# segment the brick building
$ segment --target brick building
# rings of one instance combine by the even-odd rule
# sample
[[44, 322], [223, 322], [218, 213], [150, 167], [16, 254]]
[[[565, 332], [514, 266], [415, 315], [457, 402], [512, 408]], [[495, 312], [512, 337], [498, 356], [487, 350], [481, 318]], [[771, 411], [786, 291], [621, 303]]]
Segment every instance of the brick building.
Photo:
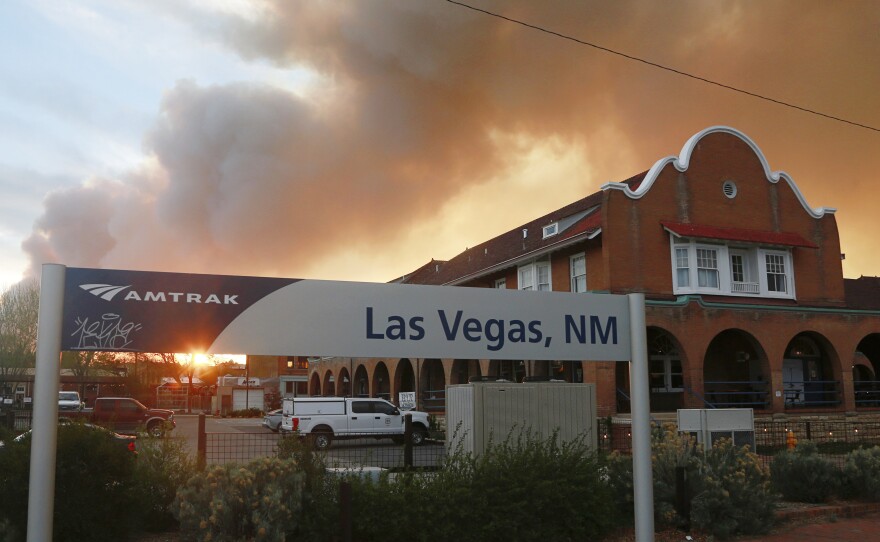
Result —
[[[844, 279], [835, 209], [810, 207], [791, 177], [772, 170], [758, 146], [742, 132], [726, 127], [711, 127], [687, 140], [679, 155], [658, 160], [651, 169], [622, 182], [605, 184], [600, 191], [469, 249], [447, 261], [433, 261], [395, 281], [399, 283], [623, 294], [635, 292], [645, 293], [652, 412], [689, 408], [746, 406], [760, 413], [831, 413], [880, 410], [880, 278]], [[313, 363], [309, 370], [310, 395], [362, 395], [394, 399], [399, 391], [416, 391], [419, 409], [444, 411], [444, 385], [467, 382], [471, 376], [487, 376], [513, 380], [550, 378], [596, 383], [599, 415], [610, 415], [629, 411], [627, 363], [511, 360], [332, 358]]]

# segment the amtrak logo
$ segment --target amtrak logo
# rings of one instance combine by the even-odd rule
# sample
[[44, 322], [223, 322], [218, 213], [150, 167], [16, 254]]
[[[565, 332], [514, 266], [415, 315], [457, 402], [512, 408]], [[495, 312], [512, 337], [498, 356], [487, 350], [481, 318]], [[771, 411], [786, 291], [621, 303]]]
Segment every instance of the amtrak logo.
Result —
[[[165, 302], [181, 303], [238, 305], [237, 294], [232, 295], [211, 293], [206, 295], [201, 293], [181, 292], [146, 291], [141, 293], [135, 290], [129, 290], [121, 300], [126, 301]], [[131, 287], [131, 285], [120, 286], [105, 284], [83, 284], [78, 286], [93, 295], [107, 301], [112, 301], [116, 295]]]
[[97, 297], [99, 297], [108, 301], [112, 301], [115, 296], [122, 291], [130, 287], [130, 285], [122, 286], [117, 286], [105, 284], [84, 284], [79, 286], [82, 289]]

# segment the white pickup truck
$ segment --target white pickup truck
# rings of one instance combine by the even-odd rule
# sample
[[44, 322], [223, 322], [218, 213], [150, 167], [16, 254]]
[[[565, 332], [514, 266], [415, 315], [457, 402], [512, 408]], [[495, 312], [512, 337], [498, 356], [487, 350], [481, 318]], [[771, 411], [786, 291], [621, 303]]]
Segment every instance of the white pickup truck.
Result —
[[419, 445], [423, 443], [428, 434], [428, 413], [416, 411], [401, 411], [391, 403], [382, 399], [368, 398], [355, 398], [325, 397], [323, 398], [302, 398], [284, 399], [282, 406], [282, 419], [280, 427], [281, 432], [293, 432], [312, 437], [316, 448], [323, 449], [328, 448], [333, 439], [346, 439], [372, 437], [379, 438], [391, 438], [402, 441], [404, 433], [404, 416], [412, 415], [412, 444]]

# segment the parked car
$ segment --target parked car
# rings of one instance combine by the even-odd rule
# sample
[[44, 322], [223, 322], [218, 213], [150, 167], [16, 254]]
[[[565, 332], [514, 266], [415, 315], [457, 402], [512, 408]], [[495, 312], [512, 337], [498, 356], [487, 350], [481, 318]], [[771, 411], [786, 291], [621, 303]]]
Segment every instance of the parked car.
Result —
[[174, 429], [176, 425], [172, 411], [163, 409], [150, 409], [133, 398], [119, 397], [102, 397], [96, 399], [94, 408], [81, 410], [77, 412], [59, 411], [59, 416], [73, 417], [108, 427], [115, 431], [128, 433], [144, 429], [152, 436], [161, 437], [168, 431]]
[[59, 391], [58, 398], [58, 407], [59, 411], [77, 411], [82, 410], [83, 406], [79, 393], [75, 391]]
[[262, 425], [267, 428], [274, 432], [278, 432], [282, 421], [282, 409], [276, 409], [266, 413], [263, 419]]
[[[120, 448], [137, 456], [137, 437], [133, 435], [125, 435], [113, 432], [106, 428], [94, 424], [73, 422], [66, 419], [60, 418], [58, 428], [59, 432], [64, 431], [76, 426], [83, 427], [90, 431], [102, 432], [111, 436], [114, 442], [118, 443]], [[33, 430], [29, 430], [14, 438], [13, 441], [18, 443], [23, 442], [31, 438]], [[0, 451], [5, 447], [5, 443], [0, 440]]]

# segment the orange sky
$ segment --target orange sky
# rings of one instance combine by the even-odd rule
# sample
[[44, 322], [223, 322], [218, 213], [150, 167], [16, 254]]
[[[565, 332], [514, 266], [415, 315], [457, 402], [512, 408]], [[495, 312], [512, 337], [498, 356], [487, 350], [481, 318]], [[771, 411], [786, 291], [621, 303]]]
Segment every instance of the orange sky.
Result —
[[[51, 260], [74, 266], [375, 281], [386, 281], [411, 271], [432, 258], [443, 259], [597, 190], [605, 182], [623, 180], [678, 152], [689, 136], [712, 125], [728, 125], [745, 133], [762, 149], [772, 169], [789, 172], [811, 207], [836, 207], [846, 276], [880, 275], [880, 256], [874, 240], [880, 230], [876, 177], [880, 164], [880, 134], [777, 105], [660, 70], [441, 1], [264, 2], [258, 15], [219, 14], [211, 18], [171, 11], [205, 42], [234, 51], [246, 62], [312, 70], [314, 77], [296, 93], [254, 80], [210, 85], [183, 79], [166, 91], [151, 129], [144, 136], [142, 161], [116, 176], [93, 177], [50, 194], [25, 246], [33, 269]], [[880, 3], [779, 1], [493, 2], [474, 0], [474, 5], [631, 55], [726, 84], [875, 127], [880, 127]]]

